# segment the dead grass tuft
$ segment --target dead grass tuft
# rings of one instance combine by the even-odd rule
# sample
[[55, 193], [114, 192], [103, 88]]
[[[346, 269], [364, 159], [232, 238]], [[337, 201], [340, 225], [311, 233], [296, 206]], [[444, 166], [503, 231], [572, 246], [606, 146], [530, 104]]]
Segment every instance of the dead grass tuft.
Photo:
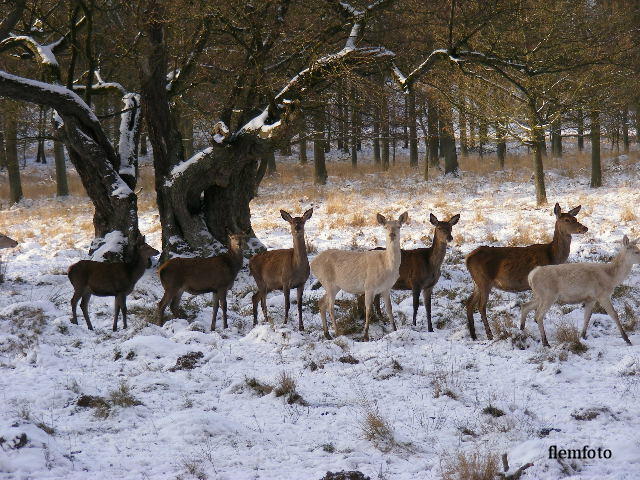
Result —
[[495, 480], [499, 471], [499, 467], [498, 456], [492, 453], [486, 453], [474, 452], [470, 453], [460, 452], [449, 455], [448, 453], [443, 461], [442, 474], [442, 480]]
[[125, 380], [122, 380], [116, 389], [109, 392], [109, 399], [111, 403], [116, 406], [125, 407], [129, 407], [133, 406], [142, 405], [142, 403], [134, 397], [131, 391], [131, 388]]
[[579, 354], [584, 352], [588, 349], [587, 345], [582, 342], [580, 338], [579, 332], [576, 326], [569, 322], [565, 321], [558, 324], [556, 330], [556, 337], [557, 341], [564, 345], [570, 351], [575, 354]]
[[388, 452], [395, 446], [396, 442], [391, 427], [386, 419], [381, 416], [378, 412], [369, 407], [367, 407], [360, 425], [363, 436], [368, 441], [372, 442], [375, 447], [384, 452]]

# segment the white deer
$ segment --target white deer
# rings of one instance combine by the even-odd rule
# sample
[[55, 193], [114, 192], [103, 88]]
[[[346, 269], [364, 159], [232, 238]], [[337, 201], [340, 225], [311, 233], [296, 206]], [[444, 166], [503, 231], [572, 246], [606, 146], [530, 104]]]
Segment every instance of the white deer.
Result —
[[533, 269], [528, 276], [528, 281], [533, 293], [533, 299], [522, 306], [520, 328], [524, 330], [527, 314], [532, 310], [536, 310], [535, 318], [539, 328], [542, 341], [544, 346], [549, 346], [546, 336], [543, 323], [545, 314], [554, 303], [567, 304], [584, 304], [584, 323], [582, 331], [582, 338], [586, 338], [587, 330], [595, 303], [598, 302], [615, 321], [623, 338], [627, 344], [631, 343], [621, 324], [617, 314], [611, 302], [611, 296], [616, 286], [620, 285], [629, 275], [633, 265], [640, 263], [640, 250], [637, 245], [638, 240], [631, 241], [624, 235], [621, 249], [611, 262], [605, 263], [576, 263], [544, 266]]
[[363, 335], [365, 341], [369, 340], [368, 331], [374, 295], [381, 294], [384, 300], [387, 314], [391, 321], [394, 331], [396, 328], [390, 298], [390, 290], [398, 279], [401, 258], [400, 245], [400, 226], [407, 221], [408, 213], [404, 212], [397, 220], [388, 220], [381, 214], [377, 213], [377, 222], [386, 228], [386, 250], [378, 250], [358, 252], [333, 249], [327, 250], [317, 255], [310, 265], [311, 270], [324, 287], [326, 293], [319, 303], [325, 338], [331, 338], [328, 331], [326, 319], [326, 312], [328, 307], [335, 332], [337, 327], [334, 309], [335, 299], [340, 289], [355, 295], [365, 294], [366, 319]]

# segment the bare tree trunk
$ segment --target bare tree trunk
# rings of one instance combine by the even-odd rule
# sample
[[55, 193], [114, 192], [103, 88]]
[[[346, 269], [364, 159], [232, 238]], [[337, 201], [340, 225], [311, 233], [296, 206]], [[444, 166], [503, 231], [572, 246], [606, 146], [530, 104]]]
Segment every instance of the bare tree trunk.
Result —
[[488, 126], [486, 120], [480, 120], [478, 129], [479, 133], [479, 156], [482, 158], [484, 155], [484, 146], [487, 142], [488, 138]]
[[579, 110], [577, 113], [578, 116], [577, 121], [577, 144], [579, 152], [582, 152], [584, 149], [584, 114], [582, 110]]
[[434, 99], [430, 99], [428, 102], [427, 128], [429, 149], [428, 147], [428, 157], [430, 165], [437, 167], [439, 166], [440, 141], [439, 128], [439, 119], [438, 108]]
[[65, 157], [64, 144], [57, 140], [54, 143], [54, 155], [56, 171], [56, 176], [57, 196], [65, 196], [69, 195], [68, 181], [67, 178]]
[[390, 135], [389, 112], [388, 96], [384, 94], [382, 95], [381, 114], [381, 131], [382, 135], [381, 142], [381, 159], [383, 170], [388, 170], [390, 165], [389, 166], [390, 154], [389, 147]]
[[43, 106], [39, 108], [38, 125], [38, 133], [37, 148], [36, 163], [47, 164], [45, 149], [45, 144], [44, 137], [46, 133], [46, 127], [45, 122], [46, 110]]
[[357, 168], [358, 158], [357, 150], [359, 150], [358, 145], [358, 112], [356, 106], [356, 93], [355, 88], [352, 87], [351, 92], [351, 100], [350, 98], [351, 110], [350, 120], [351, 128], [350, 143], [351, 159], [351, 163], [353, 168]]
[[551, 124], [551, 144], [552, 156], [557, 158], [562, 157], [562, 142], [561, 129], [562, 127], [561, 122], [561, 118], [557, 117]]
[[181, 130], [183, 143], [183, 147], [185, 154], [185, 158], [190, 159], [194, 154], [194, 129], [193, 118], [189, 112], [184, 112], [181, 116], [181, 122], [182, 126]]
[[534, 133], [533, 151], [534, 153], [534, 166], [533, 164], [536, 201], [536, 205], [543, 205], [547, 203], [546, 190], [545, 186], [543, 161], [542, 146], [543, 141], [541, 139], [545, 132], [540, 128], [535, 128]]
[[6, 158], [5, 137], [4, 126], [1, 118], [0, 121], [0, 171], [6, 168], [7, 162]]
[[591, 188], [602, 187], [601, 157], [600, 152], [600, 139], [601, 133], [599, 113], [598, 111], [590, 111], [591, 127], [591, 179], [590, 184]]
[[496, 147], [496, 151], [498, 162], [498, 166], [500, 170], [504, 170], [505, 166], [506, 151], [507, 149], [506, 145], [505, 132], [505, 128], [498, 121], [495, 126], [496, 135], [497, 141]]
[[417, 128], [415, 93], [413, 89], [410, 89], [406, 96], [407, 104], [407, 113], [409, 137], [410, 157], [410, 166], [414, 167], [418, 167], [418, 151]]
[[374, 164], [378, 166], [381, 164], [380, 138], [380, 107], [374, 104], [372, 132], [373, 136], [373, 148]]
[[[410, 106], [411, 99], [408, 97], [413, 94], [413, 89], [410, 89], [410, 92], [404, 96], [403, 122], [403, 148], [405, 149], [409, 148], [410, 136], [408, 129], [411, 119], [410, 121], [411, 112], [410, 114], [411, 104]], [[415, 96], [413, 97], [414, 107], [414, 117], [415, 115]], [[413, 166], [415, 165], [411, 162], [411, 158], [410, 157], [410, 165]]]
[[477, 148], [476, 147], [476, 118], [474, 115], [470, 115], [468, 121], [469, 119], [468, 141], [468, 148], [473, 149]]
[[9, 196], [10, 203], [18, 203], [23, 197], [18, 158], [17, 139], [17, 114], [13, 112], [4, 118], [5, 126], [5, 133], [6, 155], [9, 186], [10, 191]]
[[277, 170], [275, 158], [275, 153], [273, 150], [269, 150], [265, 152], [264, 157], [263, 157], [267, 164], [267, 175], [271, 176], [277, 173]]
[[459, 120], [460, 142], [461, 156], [464, 157], [468, 156], [467, 124], [467, 120], [463, 105], [458, 112]]
[[459, 168], [457, 157], [456, 147], [452, 114], [451, 107], [447, 105], [445, 108], [441, 109], [440, 118], [443, 126], [442, 131], [442, 138], [445, 167], [445, 174], [450, 174], [457, 176]]
[[301, 128], [299, 134], [299, 164], [303, 165], [307, 164], [308, 160], [307, 155], [307, 129], [306, 120], [303, 116], [301, 119]]
[[326, 167], [324, 141], [324, 112], [319, 109], [313, 114], [314, 126], [313, 153], [314, 155], [314, 183], [318, 185], [325, 185], [328, 177]]
[[142, 134], [140, 140], [140, 155], [143, 156], [147, 156], [148, 151], [147, 142], [147, 136], [146, 134]]
[[628, 153], [630, 145], [629, 144], [629, 118], [628, 113], [629, 109], [627, 105], [624, 105], [622, 113], [622, 134], [624, 153]]

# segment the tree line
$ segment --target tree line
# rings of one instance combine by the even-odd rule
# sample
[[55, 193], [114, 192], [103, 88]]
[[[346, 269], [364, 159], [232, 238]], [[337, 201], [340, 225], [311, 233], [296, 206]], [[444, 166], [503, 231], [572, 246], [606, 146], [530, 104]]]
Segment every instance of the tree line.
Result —
[[[220, 250], [230, 232], [245, 232], [254, 238], [249, 207], [265, 174], [275, 169], [275, 151], [289, 154], [292, 143], [299, 143], [300, 163], [313, 161], [315, 183], [327, 182], [325, 153], [332, 147], [345, 151], [356, 169], [365, 144], [382, 171], [393, 165], [395, 149], [408, 148], [410, 165], [421, 169], [427, 182], [430, 169], [442, 164], [446, 174], [458, 174], [458, 155], [496, 153], [497, 168], [503, 168], [508, 141], [523, 144], [531, 151], [536, 203], [545, 204], [544, 158], [549, 147], [552, 156], [562, 156], [563, 136], [575, 135], [579, 150], [591, 142], [593, 188], [601, 185], [600, 139], [603, 134], [625, 152], [638, 129], [639, 7], [636, 1], [503, 0], [422, 2], [418, 0], [230, 1], [220, 5], [202, 0], [121, 2], [94, 0], [13, 0], [2, 3], [0, 30], [0, 104], [2, 111], [1, 161], [7, 166], [13, 202], [19, 200], [18, 141], [36, 143], [39, 162], [46, 159], [44, 140], [53, 140], [59, 195], [65, 195], [64, 148], [95, 207], [93, 252], [108, 249], [105, 259], [131, 259], [138, 237], [136, 185], [140, 150], [152, 151], [156, 195], [162, 229], [163, 255], [212, 255]], [[427, 159], [419, 159], [418, 142], [423, 141]]]

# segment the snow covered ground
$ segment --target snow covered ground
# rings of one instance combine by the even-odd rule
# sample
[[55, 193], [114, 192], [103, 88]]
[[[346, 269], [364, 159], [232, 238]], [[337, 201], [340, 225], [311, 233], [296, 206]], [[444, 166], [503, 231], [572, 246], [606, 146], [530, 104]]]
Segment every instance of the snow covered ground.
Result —
[[[267, 300], [277, 328], [262, 324], [252, 329], [251, 306], [252, 282], [245, 267], [229, 297], [231, 329], [209, 332], [211, 314], [210, 296], [184, 297], [183, 304], [196, 320], [172, 319], [162, 328], [148, 323], [163, 292], [154, 268], [148, 270], [129, 299], [129, 329], [111, 332], [112, 300], [93, 297], [90, 308], [95, 332], [70, 324], [71, 287], [66, 277], [67, 266], [83, 257], [91, 240], [91, 207], [85, 198], [35, 200], [0, 212], [0, 230], [22, 243], [3, 254], [7, 280], [0, 288], [0, 477], [10, 479], [290, 479], [319, 480], [327, 471], [360, 470], [373, 479], [438, 479], [460, 453], [487, 455], [508, 453], [511, 467], [533, 462], [523, 479], [636, 479], [640, 468], [640, 334], [630, 331], [631, 347], [625, 345], [610, 317], [595, 313], [584, 352], [573, 353], [570, 345], [558, 343], [556, 332], [582, 323], [582, 307], [552, 307], [546, 323], [551, 349], [543, 349], [531, 317], [524, 337], [511, 329], [528, 294], [492, 293], [489, 316], [502, 326], [503, 339], [488, 342], [477, 314], [478, 342], [469, 340], [462, 302], [469, 296], [472, 284], [463, 262], [464, 255], [480, 244], [522, 244], [550, 239], [553, 228], [553, 202], [565, 208], [583, 204], [578, 220], [590, 228], [588, 234], [574, 237], [569, 261], [602, 261], [613, 255], [623, 234], [640, 237], [638, 219], [640, 164], [623, 156], [606, 163], [605, 188], [589, 190], [587, 170], [578, 170], [569, 178], [552, 169], [547, 172], [549, 207], [535, 208], [532, 184], [511, 173], [463, 174], [460, 179], [438, 177], [426, 185], [418, 172], [409, 176], [374, 174], [332, 180], [326, 188], [267, 180], [252, 208], [257, 234], [270, 249], [292, 245], [288, 227], [278, 214], [280, 207], [298, 214], [313, 204], [316, 210], [305, 231], [314, 252], [330, 248], [369, 248], [384, 242], [383, 230], [373, 222], [376, 211], [395, 216], [408, 209], [411, 222], [401, 230], [403, 249], [431, 243], [430, 211], [442, 218], [461, 212], [434, 297], [435, 333], [427, 333], [424, 307], [420, 307], [417, 329], [409, 325], [412, 307], [407, 291], [392, 295], [401, 326], [391, 334], [374, 324], [371, 343], [358, 342], [359, 334], [324, 341], [315, 301], [324, 291], [306, 289], [304, 311], [306, 333], [297, 332], [297, 319], [283, 326], [283, 294], [272, 293]], [[617, 293], [613, 303], [628, 325], [640, 316], [640, 266]], [[563, 448], [610, 448], [613, 458], [557, 462], [547, 457], [551, 444]], [[152, 245], [159, 248], [160, 232], [149, 191], [141, 202], [141, 228]], [[299, 397], [264, 392], [264, 385], [281, 386], [283, 377], [293, 379]], [[180, 355], [202, 351], [194, 369], [172, 369]]]

